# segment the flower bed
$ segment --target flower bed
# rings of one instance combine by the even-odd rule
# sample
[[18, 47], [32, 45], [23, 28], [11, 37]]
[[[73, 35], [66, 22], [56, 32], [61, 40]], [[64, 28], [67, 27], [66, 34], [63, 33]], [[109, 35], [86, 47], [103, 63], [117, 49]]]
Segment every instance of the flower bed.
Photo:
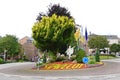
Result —
[[53, 62], [55, 63], [50, 63], [43, 66], [38, 69], [41, 70], [67, 70], [80, 69], [86, 68], [97, 67], [103, 65], [103, 63], [102, 62], [92, 65], [94, 64], [91, 65], [87, 64], [89, 65], [82, 64], [84, 63], [80, 63], [66, 62]]
[[58, 62], [60, 63], [52, 63], [48, 64], [41, 68], [41, 70], [66, 70], [75, 69], [79, 69], [84, 68], [85, 65], [84, 64], [74, 63], [64, 63], [60, 62], [62, 63]]

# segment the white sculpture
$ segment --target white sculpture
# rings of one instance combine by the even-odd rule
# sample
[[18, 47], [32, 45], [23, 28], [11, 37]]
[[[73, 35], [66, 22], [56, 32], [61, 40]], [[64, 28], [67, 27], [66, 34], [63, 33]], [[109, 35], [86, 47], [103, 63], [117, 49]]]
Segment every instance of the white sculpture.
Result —
[[74, 48], [74, 47], [69, 46], [69, 47], [66, 51], [66, 52], [69, 57], [69, 60], [72, 54], [73, 54]]

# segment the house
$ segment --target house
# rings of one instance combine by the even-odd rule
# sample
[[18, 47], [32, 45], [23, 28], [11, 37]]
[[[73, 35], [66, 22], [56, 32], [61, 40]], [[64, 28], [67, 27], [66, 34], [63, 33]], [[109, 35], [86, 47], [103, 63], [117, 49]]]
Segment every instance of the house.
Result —
[[[115, 44], [119, 44], [120, 42], [120, 40], [118, 36], [116, 35], [98, 35], [98, 36], [102, 36], [106, 38], [109, 43], [109, 45], [111, 45], [115, 43]], [[100, 52], [104, 54], [105, 53], [109, 53], [110, 49], [108, 48], [103, 48], [105, 49], [100, 49]], [[90, 37], [88, 38], [94, 37], [92, 36], [97, 36], [96, 34], [92, 34], [88, 36]], [[92, 52], [92, 50], [95, 51], [93, 49], [89, 49], [89, 52]]]
[[[109, 41], [109, 45], [111, 45], [115, 43], [118, 44], [120, 43], [120, 40], [118, 36], [116, 35], [97, 35], [99, 36], [103, 36], [104, 37]], [[88, 38], [95, 36], [97, 36], [96, 34], [92, 34], [88, 36], [90, 37]]]
[[31, 59], [35, 56], [37, 56], [38, 50], [34, 45], [32, 41], [33, 41], [33, 39], [27, 36], [23, 38], [18, 41], [22, 46], [24, 50], [24, 54], [28, 60], [33, 60]]
[[117, 44], [119, 43], [119, 39], [117, 35], [102, 35], [105, 37], [107, 37], [105, 38], [109, 41], [109, 45], [114, 44], [114, 43]]

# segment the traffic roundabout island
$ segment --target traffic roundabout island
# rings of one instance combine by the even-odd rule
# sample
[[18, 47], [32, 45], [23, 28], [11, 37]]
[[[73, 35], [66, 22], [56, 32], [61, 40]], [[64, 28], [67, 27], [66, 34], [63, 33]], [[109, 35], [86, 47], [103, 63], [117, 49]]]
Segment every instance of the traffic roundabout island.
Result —
[[[36, 69], [38, 68], [35, 69], [36, 63], [34, 62], [30, 62], [16, 63], [4, 64], [0, 65], [0, 77], [4, 78], [2, 80], [5, 78], [7, 79], [5, 80], [9, 80], [10, 77], [11, 79], [10, 80], [16, 80], [16, 78], [22, 78], [18, 80], [27, 80], [29, 77], [29, 80], [60, 80], [58, 79], [63, 80], [77, 80], [75, 79], [82, 80], [80, 79], [85, 80], [83, 79], [88, 80], [93, 80], [93, 79], [95, 80], [99, 78], [101, 80], [105, 80], [109, 79], [114, 80], [117, 76], [117, 79], [119, 79], [120, 73], [120, 67], [119, 69], [120, 63], [120, 59], [114, 59], [112, 60], [105, 60], [97, 64], [92, 64], [86, 65], [82, 63], [82, 64], [75, 63], [71, 62], [63, 62], [65, 63], [59, 62], [51, 63], [46, 66], [46, 68], [49, 67], [49, 71], [48, 69], [45, 69], [45, 65], [40, 68]], [[55, 65], [54, 68], [56, 69], [52, 69], [53, 65]], [[51, 65], [52, 65], [52, 67], [48, 66]], [[59, 68], [60, 67], [62, 67], [62, 68], [59, 69]], [[59, 66], [59, 67], [58, 67], [58, 64]]]
[[119, 69], [120, 63], [118, 62], [105, 61], [101, 62], [97, 64], [90, 64], [86, 65], [82, 63], [80, 64], [81, 63], [65, 62], [64, 63], [60, 62], [51, 63], [41, 67], [42, 68], [38, 68], [34, 67], [36, 66], [36, 63], [35, 62], [31, 62], [17, 63], [11, 64], [13, 63], [8, 64], [8, 65], [6, 64], [0, 65], [0, 73], [2, 73], [12, 75], [30, 76], [38, 76], [47, 77], [45, 76], [50, 77], [59, 77], [74, 76], [90, 76], [111, 74], [115, 74], [120, 73], [120, 67]]

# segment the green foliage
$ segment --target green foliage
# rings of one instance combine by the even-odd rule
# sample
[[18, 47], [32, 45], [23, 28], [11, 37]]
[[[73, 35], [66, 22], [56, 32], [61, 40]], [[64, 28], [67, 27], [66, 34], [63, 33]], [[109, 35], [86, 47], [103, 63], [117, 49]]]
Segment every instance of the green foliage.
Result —
[[90, 64], [95, 64], [97, 63], [93, 60], [91, 60], [87, 63]]
[[1, 57], [0, 59], [0, 64], [3, 64], [4, 62], [4, 61]]
[[18, 55], [18, 54], [20, 50], [20, 43], [19, 45], [18, 40], [15, 36], [11, 35], [7, 35], [1, 38], [0, 39], [0, 52], [4, 52], [4, 50], [7, 50], [7, 55], [9, 55], [11, 57]]
[[96, 62], [100, 62], [100, 58], [98, 48], [95, 55], [95, 58]]
[[59, 49], [59, 53], [61, 53], [65, 55], [66, 55], [67, 45], [61, 45], [61, 47]]
[[57, 57], [55, 56], [57, 55], [50, 51], [47, 53], [49, 54], [49, 58], [50, 58], [49, 62], [55, 62]]
[[45, 51], [43, 58], [43, 63], [46, 63], [46, 53]]
[[58, 4], [59, 5], [55, 4], [51, 6], [48, 8], [48, 16], [53, 16], [51, 15], [55, 14], [59, 16], [67, 16], [68, 18], [72, 18], [72, 16], [71, 16], [69, 11], [64, 7], [62, 7]]
[[65, 54], [65, 52], [67, 48], [68, 45], [71, 45], [72, 47], [74, 40], [75, 42], [74, 38], [75, 24], [75, 22], [69, 11], [66, 9], [68, 8], [62, 7], [58, 4], [53, 4], [55, 5], [50, 5], [48, 8], [48, 10], [46, 14], [42, 13], [39, 13], [39, 15], [36, 20], [37, 20], [37, 23], [35, 23], [32, 29], [33, 33], [34, 34], [32, 34], [35, 41], [34, 40], [34, 44], [35, 44], [37, 48], [41, 49], [42, 51], [49, 50], [47, 51], [52, 51], [54, 53], [59, 52], [63, 54]]
[[108, 42], [106, 38], [102, 36], [94, 36], [89, 38], [91, 39], [88, 41], [88, 46], [91, 48], [96, 49], [94, 48], [102, 49], [106, 47], [108, 47]]
[[25, 55], [22, 55], [21, 60], [25, 61], [29, 61]]
[[[111, 54], [107, 55], [109, 54], [101, 54], [99, 55], [100, 59], [101, 60], [108, 59], [112, 59], [116, 58], [115, 55]], [[95, 56], [89, 56], [90, 62], [91, 60], [96, 61], [95, 58]]]
[[43, 65], [43, 63], [36, 63], [36, 65], [37, 67]]
[[72, 55], [70, 58], [71, 62], [72, 61], [76, 60], [76, 55]]
[[112, 52], [116, 52], [115, 53], [120, 51], [120, 44], [112, 44], [110, 47], [110, 51]]
[[48, 50], [53, 52], [57, 52], [62, 45], [69, 45], [74, 39], [74, 30], [75, 24], [73, 19], [71, 18], [70, 20], [68, 17], [64, 16], [58, 16], [55, 14], [54, 14], [50, 17], [43, 16], [41, 21], [36, 22], [33, 27], [32, 30], [32, 36], [34, 39], [34, 43], [36, 46], [38, 48], [42, 50]]
[[56, 58], [56, 61], [62, 61], [66, 59], [65, 56], [60, 56]]
[[104, 56], [106, 55], [102, 56], [100, 54], [100, 60], [109, 59], [114, 59], [115, 57], [115, 55], [108, 55]]
[[78, 63], [83, 63], [82, 59], [84, 58], [82, 57], [86, 57], [86, 52], [82, 49], [81, 49], [77, 52], [76, 59]]
[[100, 54], [100, 58], [102, 56], [106, 56], [107, 58], [107, 56], [111, 57], [115, 57], [115, 55], [113, 54]]
[[24, 62], [24, 60], [20, 59], [19, 62]]
[[96, 63], [95, 58], [95, 56], [89, 56], [89, 58], [88, 56], [89, 60], [88, 64], [95, 64]]
[[67, 16], [68, 18], [72, 18], [71, 14], [70, 13], [66, 8], [61, 6], [58, 4], [53, 4], [55, 5], [50, 5], [48, 8], [47, 14], [41, 13], [39, 13], [39, 15], [36, 20], [41, 21], [42, 17], [45, 16], [49, 16], [50, 17], [54, 14], [56, 14], [58, 16]]

